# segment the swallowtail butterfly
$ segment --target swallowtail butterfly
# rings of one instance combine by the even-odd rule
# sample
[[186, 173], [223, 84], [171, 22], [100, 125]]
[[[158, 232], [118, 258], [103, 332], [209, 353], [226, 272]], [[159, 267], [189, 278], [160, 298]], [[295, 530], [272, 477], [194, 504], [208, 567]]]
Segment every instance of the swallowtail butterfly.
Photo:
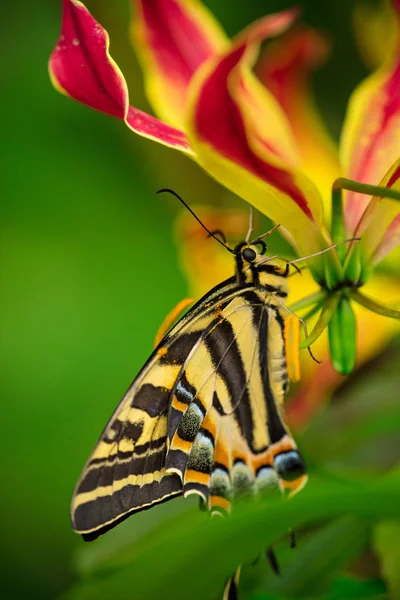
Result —
[[198, 494], [211, 511], [227, 512], [237, 497], [275, 488], [297, 491], [306, 483], [305, 465], [283, 419], [283, 401], [288, 385], [287, 362], [285, 348], [285, 319], [289, 315], [283, 304], [287, 296], [288, 263], [285, 268], [265, 256], [266, 246], [262, 236], [249, 242], [251, 226], [246, 240], [231, 249], [212, 232], [207, 231], [234, 255], [235, 274], [211, 290], [186, 313], [160, 342], [125, 394], [110, 419], [86, 464], [74, 492], [71, 511], [73, 528], [87, 540], [93, 540], [132, 514], [179, 495]]

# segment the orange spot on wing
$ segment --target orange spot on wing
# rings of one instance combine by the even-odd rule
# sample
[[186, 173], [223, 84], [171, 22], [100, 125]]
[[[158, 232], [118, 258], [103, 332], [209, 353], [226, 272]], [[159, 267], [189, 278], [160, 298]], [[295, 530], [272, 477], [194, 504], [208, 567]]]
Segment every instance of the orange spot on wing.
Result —
[[171, 406], [177, 410], [182, 411], [180, 412], [185, 412], [188, 406], [186, 403], [181, 402], [174, 396], [172, 401]]
[[177, 449], [182, 451], [188, 454], [190, 451], [192, 447], [192, 442], [186, 441], [184, 440], [176, 433], [171, 444], [171, 449]]
[[217, 428], [217, 425], [216, 420], [214, 416], [208, 412], [203, 422], [202, 427], [204, 429], [213, 436], [214, 441], [216, 437]]
[[289, 492], [289, 496], [292, 496], [297, 493], [306, 485], [308, 478], [308, 477], [305, 473], [295, 480], [291, 481], [280, 480], [281, 485], [284, 490], [288, 490]]
[[252, 459], [252, 461], [251, 461], [254, 472], [255, 473], [259, 468], [264, 466], [268, 466], [272, 467], [273, 466], [273, 462], [272, 455], [270, 451], [268, 451]]
[[210, 498], [210, 509], [215, 508], [221, 508], [229, 513], [231, 508], [231, 503], [230, 501], [226, 499], [221, 497], [222, 496], [211, 495]]
[[210, 474], [204, 473], [191, 469], [190, 469], [186, 471], [185, 476], [185, 484], [192, 482], [201, 484], [208, 485], [210, 478]]
[[272, 456], [274, 457], [278, 454], [282, 452], [284, 452], [296, 449], [296, 446], [294, 442], [290, 437], [286, 435], [280, 441], [275, 443], [271, 447]]

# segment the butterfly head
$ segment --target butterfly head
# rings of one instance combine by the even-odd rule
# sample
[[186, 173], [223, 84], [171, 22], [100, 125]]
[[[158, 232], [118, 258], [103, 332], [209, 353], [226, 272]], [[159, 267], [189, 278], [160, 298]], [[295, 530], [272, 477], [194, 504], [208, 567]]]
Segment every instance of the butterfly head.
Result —
[[[280, 278], [287, 276], [286, 270], [280, 265], [269, 261], [268, 257], [264, 257], [267, 250], [267, 246], [264, 240], [257, 239], [251, 242], [243, 241], [235, 247], [234, 252], [236, 259], [236, 269], [238, 281], [242, 284], [251, 283], [255, 283], [261, 285], [270, 285], [275, 282], [276, 275]], [[270, 281], [273, 277], [274, 282]]]

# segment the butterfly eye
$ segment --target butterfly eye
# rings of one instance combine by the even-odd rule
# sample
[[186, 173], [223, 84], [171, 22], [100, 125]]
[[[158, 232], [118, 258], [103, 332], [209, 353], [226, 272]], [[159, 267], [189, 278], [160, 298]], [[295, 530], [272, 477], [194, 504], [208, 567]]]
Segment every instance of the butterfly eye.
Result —
[[244, 259], [249, 262], [253, 262], [256, 258], [257, 255], [254, 249], [248, 247], [244, 249], [242, 253]]

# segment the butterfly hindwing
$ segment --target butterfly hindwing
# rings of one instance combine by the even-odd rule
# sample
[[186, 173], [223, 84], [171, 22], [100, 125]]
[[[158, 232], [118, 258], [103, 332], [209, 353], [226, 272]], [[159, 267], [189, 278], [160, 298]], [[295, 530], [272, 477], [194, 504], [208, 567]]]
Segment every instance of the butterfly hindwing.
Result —
[[[181, 418], [169, 421], [169, 435], [170, 443], [165, 463], [183, 478], [185, 494], [196, 492], [201, 494], [211, 509], [230, 510], [231, 500], [266, 489], [287, 487], [286, 480], [288, 476], [292, 488], [300, 484], [304, 475], [304, 466], [281, 416], [281, 405], [287, 385], [287, 377], [283, 338], [283, 321], [278, 308], [269, 294], [248, 290], [234, 297], [217, 316], [202, 339], [200, 348], [189, 356], [183, 369], [184, 385], [178, 377], [176, 389], [181, 388], [190, 401], [183, 407]], [[170, 410], [174, 410], [175, 395]], [[179, 423], [171, 428], [171, 422]]]
[[283, 337], [283, 321], [278, 307], [269, 293], [253, 288], [238, 289], [230, 279], [209, 294], [192, 309], [163, 340], [133, 383], [115, 411], [92, 454], [79, 481], [73, 498], [72, 511], [73, 527], [88, 539], [96, 537], [132, 513], [179, 494], [199, 493], [210, 509], [228, 511], [233, 499], [268, 488], [282, 486], [288, 473], [292, 488], [303, 475], [295, 445], [284, 424], [280, 407], [287, 384]]

